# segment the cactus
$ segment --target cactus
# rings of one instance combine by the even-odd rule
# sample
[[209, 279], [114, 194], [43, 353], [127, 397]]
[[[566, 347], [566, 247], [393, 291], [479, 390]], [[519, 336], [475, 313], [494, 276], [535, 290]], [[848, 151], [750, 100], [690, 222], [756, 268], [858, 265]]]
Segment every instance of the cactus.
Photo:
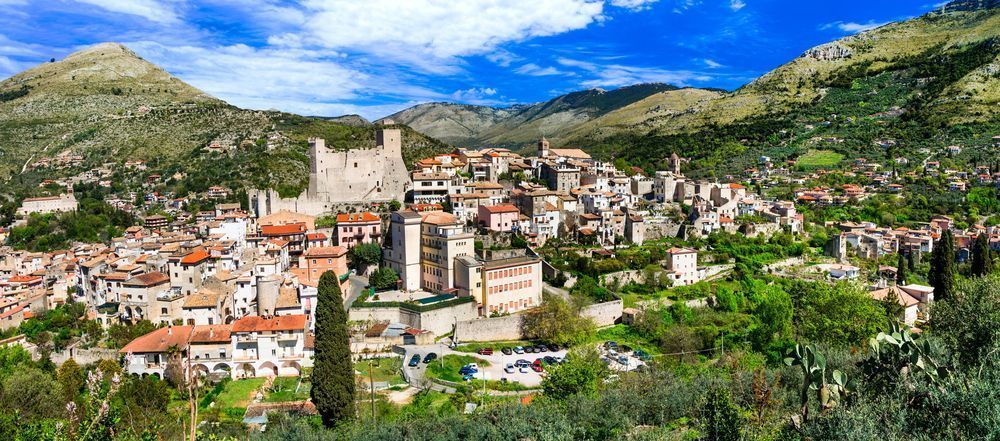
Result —
[[828, 384], [826, 378], [826, 360], [824, 355], [817, 350], [816, 346], [811, 344], [806, 346], [797, 344], [783, 361], [789, 366], [800, 366], [803, 373], [803, 384], [800, 394], [801, 407], [800, 411], [803, 421], [808, 419], [809, 396], [811, 391], [815, 391], [822, 410], [824, 411], [834, 407], [855, 392], [857, 388], [854, 380], [848, 379], [846, 374], [838, 370], [833, 370], [833, 384]]
[[947, 370], [936, 362], [931, 356], [931, 348], [929, 342], [921, 338], [920, 334], [914, 334], [906, 327], [893, 322], [889, 324], [887, 332], [882, 332], [869, 340], [869, 349], [870, 357], [862, 363], [862, 369], [865, 373], [875, 384], [884, 388], [890, 388], [899, 381], [913, 388], [911, 381], [914, 375], [919, 374], [926, 376], [931, 383], [937, 385], [943, 377], [947, 375]]

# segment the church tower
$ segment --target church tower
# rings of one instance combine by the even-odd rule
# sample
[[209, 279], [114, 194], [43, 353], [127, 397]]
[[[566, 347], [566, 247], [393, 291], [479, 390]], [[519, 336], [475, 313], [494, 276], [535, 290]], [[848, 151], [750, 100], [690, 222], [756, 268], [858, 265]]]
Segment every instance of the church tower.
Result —
[[541, 158], [548, 158], [549, 154], [549, 141], [543, 136], [538, 142], [538, 156]]
[[681, 160], [676, 153], [672, 153], [669, 159], [668, 164], [671, 173], [672, 173], [676, 176], [681, 176]]

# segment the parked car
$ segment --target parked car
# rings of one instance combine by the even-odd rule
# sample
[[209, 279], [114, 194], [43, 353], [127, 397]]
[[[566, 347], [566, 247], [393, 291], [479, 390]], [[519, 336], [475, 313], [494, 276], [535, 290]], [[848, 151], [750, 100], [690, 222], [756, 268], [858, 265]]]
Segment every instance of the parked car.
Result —
[[619, 363], [627, 366], [629, 362], [628, 357], [624, 355], [619, 355], [621, 356], [618, 356], [617, 360]]
[[557, 363], [557, 361], [555, 357], [549, 356], [545, 356], [543, 359], [544, 364], [547, 365], [552, 365]]
[[513, 352], [517, 354], [521, 354], [525, 353], [525, 349], [521, 346], [517, 346], [513, 348]]
[[636, 349], [633, 353], [634, 356], [642, 360], [646, 361], [650, 359], [651, 357], [648, 353], [641, 349]]
[[546, 346], [541, 344], [540, 344], [536, 346], [536, 352], [542, 353], [543, 352], [547, 352], [548, 350]]
[[438, 357], [436, 353], [432, 352], [426, 355], [423, 360], [423, 363], [427, 364], [433, 361]]
[[467, 365], [468, 366], [464, 366], [460, 369], [459, 373], [463, 375], [470, 375], [478, 372], [478, 369]]
[[560, 347], [558, 345], [554, 344], [550, 344], [547, 346], [549, 351], [554, 352], [555, 352], [560, 350]]
[[474, 374], [466, 374], [462, 376], [464, 382], [465, 381], [470, 381], [475, 378], [473, 375]]
[[521, 373], [528, 373], [528, 366], [530, 365], [523, 365], [518, 368], [518, 372]]
[[409, 367], [416, 367], [419, 365], [420, 361], [421, 358], [419, 354], [414, 354], [411, 358], [408, 364]]
[[541, 372], [544, 370], [540, 361], [541, 360], [536, 360], [536, 362], [531, 365], [531, 368], [536, 372]]
[[486, 356], [493, 355], [493, 348], [491, 347], [484, 347], [486, 348], [481, 348], [476, 352], [480, 355], [484, 355]]
[[515, 368], [513, 363], [507, 363], [507, 364], [504, 369], [505, 372], [509, 374], [513, 374], [515, 372]]
[[607, 349], [616, 349], [619, 347], [618, 346], [617, 342], [613, 341], [606, 341], [604, 344], [604, 348]]
[[503, 347], [501, 350], [501, 352], [505, 355], [511, 355], [513, 352], [511, 348], [509, 347]]
[[627, 353], [625, 354], [632, 352], [632, 348], [629, 346], [625, 345], [621, 345], [620, 347], [619, 345], [619, 352], [623, 353]]
[[514, 364], [518, 367], [525, 367], [530, 365], [531, 363], [527, 360], [522, 359], [518, 359]]

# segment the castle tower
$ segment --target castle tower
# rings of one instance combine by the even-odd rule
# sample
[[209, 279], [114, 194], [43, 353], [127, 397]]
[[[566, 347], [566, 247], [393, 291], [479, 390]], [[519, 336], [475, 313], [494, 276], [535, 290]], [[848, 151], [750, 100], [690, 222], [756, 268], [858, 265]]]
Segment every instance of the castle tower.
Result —
[[549, 155], [549, 141], [543, 136], [538, 142], [538, 156], [541, 158], [547, 158]]
[[310, 170], [308, 195], [314, 197], [327, 192], [329, 187], [329, 182], [327, 172], [330, 165], [332, 165], [331, 153], [325, 146], [325, 140], [322, 138], [309, 138], [309, 148]]
[[673, 174], [677, 175], [681, 175], [680, 165], [681, 167], [681, 160], [676, 153], [672, 153], [669, 159], [668, 164], [670, 170]]

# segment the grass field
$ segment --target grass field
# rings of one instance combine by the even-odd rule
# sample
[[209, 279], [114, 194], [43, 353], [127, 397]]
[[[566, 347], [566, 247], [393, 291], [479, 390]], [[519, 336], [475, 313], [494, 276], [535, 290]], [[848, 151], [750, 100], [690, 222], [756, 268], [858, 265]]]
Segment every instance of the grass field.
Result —
[[472, 356], [461, 356], [450, 354], [432, 362], [427, 365], [427, 375], [430, 377], [453, 382], [462, 382], [462, 376], [458, 371], [465, 365], [471, 363], [476, 363], [480, 366], [490, 366], [488, 361]]
[[843, 155], [832, 151], [824, 150], [811, 150], [801, 156], [796, 160], [796, 165], [801, 168], [811, 169], [818, 168], [828, 168], [836, 166], [842, 161], [844, 157]]
[[277, 377], [272, 386], [266, 393], [263, 402], [286, 402], [307, 400], [310, 395], [310, 383], [306, 381], [299, 383], [300, 377]]
[[262, 386], [265, 381], [264, 377], [249, 379], [237, 380], [228, 382], [223, 390], [215, 399], [216, 405], [225, 408], [235, 407], [240, 408], [245, 408], [253, 399], [257, 390]]
[[[376, 382], [387, 382], [391, 385], [396, 385], [405, 383], [400, 371], [402, 363], [402, 359], [398, 357], [393, 357], [389, 358], [382, 358], [377, 360], [373, 360], [372, 379]], [[355, 369], [363, 381], [367, 382], [369, 379], [369, 364], [367, 360], [363, 360], [355, 363]]]

